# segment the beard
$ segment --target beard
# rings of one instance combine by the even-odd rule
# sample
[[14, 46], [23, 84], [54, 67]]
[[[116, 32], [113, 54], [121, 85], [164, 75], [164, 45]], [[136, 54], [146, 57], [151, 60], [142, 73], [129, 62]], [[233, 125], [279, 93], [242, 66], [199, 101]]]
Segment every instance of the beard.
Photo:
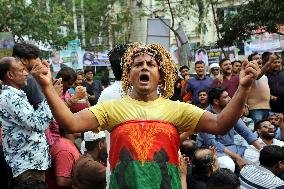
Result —
[[262, 136], [264, 139], [271, 140], [274, 138], [275, 138], [275, 133], [271, 134], [267, 132], [262, 135]]
[[107, 158], [108, 158], [107, 150], [108, 149], [105, 148], [101, 149], [98, 155], [100, 160], [104, 163], [105, 163], [106, 166], [107, 162]]

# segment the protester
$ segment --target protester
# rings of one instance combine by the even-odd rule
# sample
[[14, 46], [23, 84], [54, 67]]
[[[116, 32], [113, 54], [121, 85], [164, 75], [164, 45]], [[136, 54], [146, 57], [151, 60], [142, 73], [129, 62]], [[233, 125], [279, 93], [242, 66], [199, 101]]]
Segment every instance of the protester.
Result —
[[[74, 113], [79, 112], [79, 111], [84, 109], [90, 107], [90, 104], [88, 100], [88, 96], [86, 91], [86, 87], [83, 86], [84, 74], [82, 71], [80, 71], [76, 73], [76, 79], [72, 87], [68, 89], [65, 93], [68, 91], [69, 94], [70, 92], [69, 100], [71, 97], [70, 104], [70, 110]], [[82, 93], [82, 96], [78, 96], [78, 92]], [[68, 82], [72, 83], [70, 82], [72, 82], [69, 77]], [[62, 76], [58, 75], [57, 78]], [[68, 85], [67, 88], [69, 87]], [[76, 95], [75, 93], [76, 91]]]
[[[249, 63], [244, 61], [240, 75], [240, 85], [238, 90], [234, 97], [230, 102], [218, 116], [189, 104], [175, 101], [171, 101], [167, 99], [173, 94], [173, 90], [175, 67], [173, 63], [169, 52], [159, 44], [143, 45], [135, 42], [126, 52], [123, 59], [125, 63], [123, 68], [122, 83], [122, 88], [126, 96], [120, 100], [116, 100], [101, 102], [87, 110], [83, 110], [73, 115], [63, 102], [62, 103], [52, 86], [50, 72], [46, 64], [39, 64], [34, 67], [33, 73], [37, 80], [40, 84], [52, 110], [58, 121], [65, 129], [71, 132], [80, 132], [90, 130], [107, 130], [111, 132], [111, 144], [110, 155], [111, 175], [110, 188], [115, 187], [119, 187], [123, 188], [130, 187], [143, 188], [147, 187], [172, 188], [181, 188], [179, 173], [177, 168], [178, 164], [179, 132], [191, 131], [200, 132], [205, 132], [217, 134], [224, 134], [233, 126], [238, 119], [243, 108], [251, 85], [258, 75], [260, 71], [255, 62]], [[157, 93], [157, 87], [160, 82], [165, 86], [165, 90], [160, 98]], [[162, 173], [157, 176], [157, 172]]]
[[274, 112], [279, 113], [283, 113], [284, 111], [284, 105], [283, 107], [284, 101], [284, 97], [283, 99], [284, 93], [284, 71], [282, 67], [281, 60], [281, 59], [277, 54], [277, 57], [273, 62], [271, 65], [269, 70], [266, 75], [268, 79], [268, 85], [269, 83], [271, 97], [270, 98], [270, 103], [271, 111]]
[[231, 62], [232, 66], [232, 74], [235, 75], [239, 75], [241, 68], [241, 66], [242, 62], [238, 60], [234, 60], [236, 61]]
[[[21, 62], [25, 67], [28, 72], [30, 72], [35, 64], [40, 61], [40, 49], [36, 46], [35, 45], [23, 42], [24, 43], [16, 43], [13, 48], [13, 51], [12, 56], [20, 59]], [[29, 102], [36, 110], [37, 108], [39, 103], [43, 101], [44, 100], [44, 96], [39, 85], [37, 83], [31, 74], [29, 74], [27, 80], [27, 85], [23, 86], [22, 90], [26, 93]]]
[[[122, 45], [118, 45], [108, 53], [109, 59], [111, 66], [115, 79], [115, 80], [114, 84], [110, 86], [103, 90], [98, 100], [98, 102], [102, 102], [108, 100], [118, 99], [122, 98], [123, 94], [122, 93], [122, 88], [121, 84], [122, 84], [121, 80], [122, 76], [122, 67], [124, 62], [121, 60], [125, 52], [129, 46], [128, 44], [120, 44]], [[110, 169], [109, 158], [107, 162], [106, 177], [107, 184], [106, 188], [108, 189], [109, 188], [110, 178]], [[110, 134], [106, 129], [105, 133], [107, 146], [107, 152], [109, 155], [110, 147]]]
[[72, 188], [72, 173], [75, 163], [80, 156], [80, 153], [73, 142], [74, 141], [72, 141], [67, 138], [69, 138], [71, 134], [66, 138], [66, 132], [61, 128], [56, 128], [58, 133], [59, 133], [59, 136], [52, 146], [50, 146], [50, 153], [52, 162], [51, 167], [47, 172], [46, 176], [46, 180], [48, 184], [48, 189], [53, 189]]
[[280, 113], [270, 112], [268, 118], [271, 123], [272, 124], [274, 125], [276, 130], [275, 133], [275, 137], [276, 139], [284, 141], [284, 118], [283, 113]]
[[20, 89], [27, 84], [28, 73], [20, 60], [12, 57], [5, 57], [0, 60], [0, 78], [4, 83], [0, 96], [0, 124], [2, 128], [2, 137], [4, 156], [7, 163], [11, 168], [15, 182], [14, 188], [28, 187], [33, 188], [41, 186], [44, 188], [46, 187], [45, 180], [45, 171], [50, 165], [49, 150], [44, 131], [49, 125], [52, 119], [52, 114], [46, 101], [45, 100], [38, 104], [37, 110], [35, 110], [29, 102], [25, 93], [25, 92]]
[[176, 101], [180, 101], [180, 102], [184, 101], [182, 100], [181, 91], [181, 87], [182, 89], [181, 83], [182, 79], [179, 77], [178, 72], [177, 70], [176, 72], [176, 76], [174, 86], [174, 92], [172, 96], [171, 98], [170, 96], [170, 100]]
[[205, 63], [202, 61], [198, 61], [196, 62], [195, 63], [195, 70], [197, 75], [193, 78], [188, 81], [186, 89], [186, 92], [191, 92], [192, 96], [192, 104], [197, 105], [198, 103], [198, 92], [201, 90], [208, 89], [211, 85], [213, 81], [212, 78], [209, 77], [205, 75]]
[[[11, 169], [7, 163], [6, 162], [3, 151], [2, 138], [2, 129], [0, 126], [0, 188], [3, 189], [10, 189], [12, 186], [13, 179], [13, 175]], [[0, 93], [1, 95], [1, 91]]]
[[213, 63], [209, 65], [209, 74], [211, 75], [209, 75], [213, 80], [219, 78], [220, 76], [220, 67], [218, 63]]
[[184, 96], [182, 96], [183, 100], [183, 102], [189, 102], [187, 103], [191, 102], [192, 94], [189, 92], [186, 93], [185, 91], [187, 86], [187, 83], [190, 78], [190, 76], [189, 72], [190, 68], [188, 66], [184, 65], [179, 68], [179, 71], [183, 79], [181, 82], [181, 95], [184, 94]]
[[195, 151], [195, 152], [192, 159], [192, 165], [193, 167], [192, 174], [189, 178], [187, 182], [188, 188], [193, 189], [206, 189], [206, 185], [207, 181], [212, 174], [219, 168], [217, 159], [217, 155], [211, 150], [207, 149], [199, 149]]
[[200, 90], [198, 93], [198, 102], [197, 106], [203, 109], [206, 109], [207, 108], [209, 104], [208, 99], [208, 91], [204, 89], [205, 90]]
[[251, 91], [251, 93], [249, 94], [247, 102], [250, 110], [249, 115], [253, 120], [255, 123], [259, 121], [268, 117], [268, 114], [270, 110], [270, 104], [269, 106], [270, 96], [270, 89], [268, 83], [268, 78], [264, 75], [267, 71], [274, 60], [275, 56], [268, 52], [265, 52], [262, 54], [263, 60], [262, 59], [258, 53], [254, 53], [249, 56], [248, 59], [252, 61], [253, 60], [257, 61], [258, 64], [261, 69], [261, 73], [258, 77], [257, 79], [252, 86]]
[[183, 140], [185, 141], [181, 141], [180, 150], [180, 152], [183, 158], [186, 162], [187, 164], [187, 168], [185, 178], [186, 182], [188, 183], [190, 178], [192, 175], [192, 159], [194, 154], [197, 149], [197, 147], [195, 141], [191, 140]]
[[213, 81], [212, 86], [213, 87], [221, 86], [226, 87], [228, 93], [231, 99], [237, 90], [239, 85], [239, 76], [237, 75], [233, 75], [232, 70], [232, 65], [230, 61], [230, 60], [225, 58], [225, 59], [220, 60], [219, 64], [221, 69], [222, 76], [218, 78]]
[[92, 68], [86, 68], [84, 71], [85, 76], [85, 80], [83, 85], [85, 86], [88, 94], [89, 94], [88, 99], [91, 106], [95, 105], [96, 104], [103, 89], [101, 82], [98, 80], [94, 80], [94, 74]]
[[[259, 121], [255, 124], [255, 129], [257, 132], [259, 137], [258, 140], [261, 146], [272, 145], [284, 146], [284, 142], [276, 139], [275, 136], [276, 127], [270, 123], [268, 119], [264, 119]], [[259, 151], [254, 148], [253, 146], [249, 146], [247, 150], [245, 151], [244, 156], [245, 161], [249, 164], [259, 164]]]
[[225, 168], [221, 168], [214, 173], [213, 174], [208, 180], [206, 184], [206, 189], [239, 189], [240, 187], [240, 181], [236, 175], [230, 170]]
[[240, 173], [240, 177], [241, 187], [244, 188], [250, 188], [254, 189], [265, 188], [269, 189], [272, 188], [278, 189], [276, 188], [284, 188], [284, 181], [277, 177], [284, 173], [284, 164], [283, 166], [284, 158], [284, 147], [282, 147], [274, 145], [266, 145], [268, 146], [264, 146], [262, 150], [260, 151], [260, 155], [259, 159], [260, 165], [249, 165], [243, 168]]
[[106, 171], [107, 155], [107, 151], [105, 137], [105, 133], [102, 131], [97, 134], [93, 133], [92, 130], [84, 133], [85, 146], [87, 150], [76, 162], [73, 169], [72, 184], [72, 189], [89, 189], [93, 188], [100, 189], [106, 189]]
[[[206, 133], [199, 133], [197, 140], [198, 147], [204, 147], [213, 146], [217, 148], [218, 152], [218, 157], [227, 156], [235, 160], [239, 167], [241, 168], [246, 164], [242, 157], [244, 154], [246, 147], [237, 145], [234, 142], [234, 133], [236, 132], [242, 136], [248, 143], [253, 145], [256, 149], [260, 150], [261, 147], [257, 139], [247, 127], [240, 118], [237, 123], [225, 134], [219, 135], [214, 135]], [[211, 89], [208, 93], [210, 106], [206, 109], [209, 111], [217, 114], [223, 110], [228, 104], [231, 99], [228, 94], [225, 87], [217, 87]], [[232, 160], [230, 161], [228, 160], [229, 165], [227, 167], [224, 161], [225, 168], [229, 168], [231, 164]]]

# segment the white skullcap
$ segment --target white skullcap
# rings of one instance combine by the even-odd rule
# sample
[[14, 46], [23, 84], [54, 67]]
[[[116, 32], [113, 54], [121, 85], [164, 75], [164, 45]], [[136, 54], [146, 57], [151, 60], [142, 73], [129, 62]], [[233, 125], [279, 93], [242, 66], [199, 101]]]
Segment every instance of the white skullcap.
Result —
[[226, 156], [220, 156], [222, 157], [218, 157], [218, 162], [219, 168], [225, 168], [230, 169], [233, 173], [235, 170], [235, 164], [234, 162], [230, 157]]
[[105, 136], [105, 132], [103, 131], [98, 132], [100, 133], [95, 133], [91, 131], [87, 131], [89, 132], [84, 132], [84, 141], [92, 141], [102, 138], [106, 137]]
[[219, 68], [220, 67], [218, 63], [212, 63], [211, 65], [210, 63], [209, 70], [212, 68], [218, 67]]

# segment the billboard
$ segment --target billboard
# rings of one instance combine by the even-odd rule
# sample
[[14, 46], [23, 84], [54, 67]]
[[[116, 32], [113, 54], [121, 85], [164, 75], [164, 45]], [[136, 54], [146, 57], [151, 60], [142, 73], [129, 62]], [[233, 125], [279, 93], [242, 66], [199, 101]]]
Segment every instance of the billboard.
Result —
[[208, 62], [208, 58], [207, 51], [204, 49], [197, 49], [195, 52], [195, 62], [199, 61], [203, 61], [204, 62], [206, 67], [209, 66]]
[[72, 68], [76, 70], [81, 69], [83, 69], [82, 59], [83, 53], [80, 49], [80, 51], [70, 50], [64, 50], [60, 51], [53, 51], [52, 55], [50, 59], [51, 64], [54, 72], [58, 72], [62, 67], [67, 66]]
[[168, 50], [170, 50], [170, 27], [169, 29], [170, 23], [170, 19], [163, 19], [163, 21], [157, 18], [150, 18], [152, 19], [147, 19], [147, 44], [156, 43], [158, 43], [165, 47]]
[[[219, 65], [219, 61], [224, 58], [225, 58], [224, 54], [221, 49], [222, 48], [212, 48], [207, 50], [208, 60], [208, 66], [212, 64], [213, 63], [218, 63]], [[231, 61], [238, 60], [238, 56], [237, 49], [235, 46], [230, 46], [232, 47], [225, 47], [223, 48], [226, 54], [230, 60]]]
[[14, 39], [12, 33], [10, 32], [0, 32], [0, 58], [8, 56], [12, 56], [13, 47], [15, 43], [14, 44]]

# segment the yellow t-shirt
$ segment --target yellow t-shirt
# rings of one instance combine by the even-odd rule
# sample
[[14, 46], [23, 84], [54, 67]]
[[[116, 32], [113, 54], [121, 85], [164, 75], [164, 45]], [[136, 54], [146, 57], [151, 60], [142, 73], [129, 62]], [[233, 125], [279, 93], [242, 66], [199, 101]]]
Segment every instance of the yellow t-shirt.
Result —
[[125, 122], [133, 120], [152, 120], [166, 122], [171, 124], [175, 126], [177, 130], [181, 132], [194, 130], [200, 118], [205, 111], [193, 105], [187, 103], [168, 100], [161, 97], [155, 100], [146, 102], [133, 99], [129, 96], [126, 96], [121, 99], [117, 100], [112, 100], [100, 102], [96, 105], [88, 109], [94, 113], [100, 125], [98, 130], [106, 130], [111, 131], [115, 127]]

